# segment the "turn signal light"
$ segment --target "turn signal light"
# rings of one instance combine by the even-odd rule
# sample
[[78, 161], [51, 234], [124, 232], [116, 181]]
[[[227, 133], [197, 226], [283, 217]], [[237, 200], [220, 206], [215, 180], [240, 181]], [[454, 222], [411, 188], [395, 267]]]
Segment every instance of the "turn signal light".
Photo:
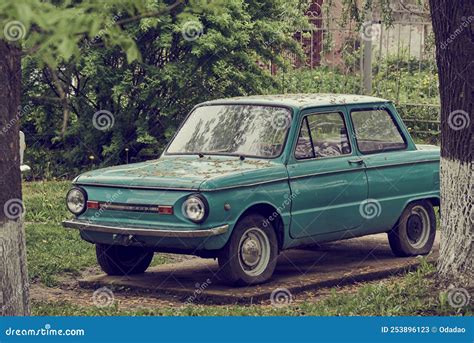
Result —
[[168, 215], [172, 215], [173, 213], [173, 207], [171, 206], [159, 206], [159, 213], [161, 214]]
[[95, 201], [87, 201], [87, 208], [90, 209], [99, 209], [100, 207], [100, 206], [99, 202]]

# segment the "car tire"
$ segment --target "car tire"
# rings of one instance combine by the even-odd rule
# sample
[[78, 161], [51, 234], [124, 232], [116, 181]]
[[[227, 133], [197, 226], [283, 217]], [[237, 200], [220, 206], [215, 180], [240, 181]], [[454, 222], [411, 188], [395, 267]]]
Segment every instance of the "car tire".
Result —
[[276, 261], [278, 254], [278, 244], [277, 237], [272, 224], [262, 216], [257, 214], [252, 214], [244, 217], [237, 223], [229, 240], [225, 246], [220, 252], [218, 257], [219, 267], [219, 276], [228, 284], [240, 286], [259, 284], [265, 282], [270, 279], [276, 266]]
[[435, 239], [436, 229], [436, 220], [433, 205], [428, 201], [417, 201], [409, 204], [405, 209], [395, 225], [388, 234], [388, 238], [392, 251], [395, 255], [404, 257], [409, 256], [423, 255], [428, 254], [431, 250]]
[[98, 263], [104, 272], [109, 275], [130, 275], [143, 273], [149, 266], [153, 258], [154, 252], [144, 248], [102, 244], [96, 244], [96, 255]]

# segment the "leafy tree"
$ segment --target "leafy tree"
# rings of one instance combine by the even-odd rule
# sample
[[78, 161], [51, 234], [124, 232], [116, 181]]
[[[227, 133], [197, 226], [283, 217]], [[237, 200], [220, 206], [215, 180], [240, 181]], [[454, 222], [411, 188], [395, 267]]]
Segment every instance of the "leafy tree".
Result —
[[[104, 46], [102, 38], [114, 23], [123, 22], [122, 14], [110, 15], [108, 23], [100, 36], [79, 42], [77, 54], [73, 61], [59, 63], [56, 68], [42, 67], [36, 56], [25, 58], [23, 72], [24, 103], [34, 103], [35, 107], [24, 116], [23, 127], [29, 138], [28, 160], [36, 167], [48, 166], [47, 161], [54, 166], [56, 175], [74, 175], [91, 163], [88, 156], [94, 156], [93, 162], [102, 165], [125, 163], [127, 147], [131, 161], [157, 157], [183, 118], [195, 104], [212, 98], [263, 93], [276, 90], [278, 85], [267, 69], [261, 67], [257, 62], [269, 61], [285, 68], [284, 51], [299, 52], [297, 43], [291, 38], [295, 27], [306, 25], [302, 6], [296, 1], [249, 1], [233, 0], [224, 2], [218, 7], [201, 7], [195, 4], [179, 6], [157, 18], [148, 18], [123, 25], [123, 32], [136, 43], [140, 59], [126, 64], [127, 50], [113, 46]], [[98, 128], [96, 112], [106, 110], [100, 116], [109, 127]], [[65, 94], [69, 114], [64, 117], [61, 93]], [[48, 170], [38, 170], [40, 174], [46, 175]]]
[[[19, 120], [26, 113], [26, 129], [42, 136], [43, 144], [51, 149], [61, 148], [62, 152], [71, 151], [65, 158], [81, 165], [84, 151], [118, 162], [122, 146], [133, 140], [133, 151], [141, 151], [143, 146], [151, 146], [152, 153], [159, 149], [166, 137], [170, 135], [169, 125], [175, 125], [192, 103], [219, 94], [243, 94], [271, 87], [271, 80], [255, 62], [271, 60], [282, 65], [283, 59], [276, 57], [284, 49], [295, 50], [296, 45], [287, 34], [291, 26], [297, 25], [303, 9], [296, 0], [288, 1], [191, 0], [174, 2], [155, 0], [73, 1], [5, 0], [0, 3], [0, 25], [3, 29], [0, 44], [0, 181], [2, 188], [0, 195], [0, 256], [1, 314], [6, 315], [24, 315], [29, 313], [27, 279], [19, 165]], [[24, 98], [28, 105], [20, 106], [21, 58], [26, 55], [24, 62]], [[57, 161], [63, 158], [56, 154]]]

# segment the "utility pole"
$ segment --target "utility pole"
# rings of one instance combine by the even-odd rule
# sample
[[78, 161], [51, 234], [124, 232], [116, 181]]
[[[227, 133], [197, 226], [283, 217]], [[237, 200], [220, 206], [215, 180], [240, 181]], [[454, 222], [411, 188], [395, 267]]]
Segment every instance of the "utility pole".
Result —
[[374, 39], [376, 39], [374, 30], [373, 26], [372, 15], [370, 9], [366, 15], [366, 19], [363, 24], [361, 33], [363, 44], [363, 49], [361, 74], [363, 93], [370, 95], [372, 92], [372, 43]]

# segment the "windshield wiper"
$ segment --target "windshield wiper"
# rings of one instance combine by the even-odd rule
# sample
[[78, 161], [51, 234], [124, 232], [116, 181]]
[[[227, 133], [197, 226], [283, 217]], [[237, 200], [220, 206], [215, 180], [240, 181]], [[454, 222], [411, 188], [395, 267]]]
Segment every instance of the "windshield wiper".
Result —
[[[246, 156], [241, 154], [225, 154], [228, 156], [238, 156], [241, 161], [245, 160]], [[206, 152], [206, 154], [211, 155], [214, 153], [218, 153], [216, 154], [222, 153], [227, 151], [223, 150], [216, 150], [214, 151], [210, 151]], [[197, 152], [199, 153], [195, 153], [200, 157], [198, 158], [203, 158], [205, 156], [204, 153], [200, 152]]]

